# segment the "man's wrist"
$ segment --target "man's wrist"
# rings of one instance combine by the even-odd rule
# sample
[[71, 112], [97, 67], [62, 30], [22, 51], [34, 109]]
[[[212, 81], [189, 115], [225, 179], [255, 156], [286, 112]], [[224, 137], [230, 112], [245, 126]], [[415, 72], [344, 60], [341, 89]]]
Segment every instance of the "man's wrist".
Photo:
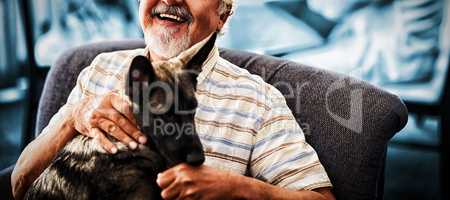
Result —
[[267, 199], [267, 191], [264, 191], [271, 188], [263, 188], [264, 184], [260, 184], [264, 182], [262, 182], [258, 180], [253, 178], [240, 175], [235, 175], [238, 177], [232, 177], [230, 183], [230, 184], [232, 188], [233, 199], [258, 200], [262, 200]]
[[75, 124], [76, 122], [76, 117], [80, 117], [81, 112], [80, 114], [78, 107], [74, 105], [67, 105], [67, 113], [64, 118], [61, 125], [62, 130], [65, 130], [70, 138], [72, 138], [78, 134], [78, 132]]
[[66, 143], [78, 134], [75, 127], [74, 117], [72, 108], [66, 105], [64, 105], [64, 107], [56, 114], [58, 115], [56, 119], [52, 119], [47, 126], [43, 129], [38, 138], [39, 138], [44, 135], [48, 135], [48, 137], [52, 138], [54, 144], [58, 146], [55, 147], [61, 148], [64, 147]]
[[67, 117], [63, 120], [61, 127], [61, 128], [63, 131], [62, 132], [66, 133], [69, 138], [73, 138], [77, 133], [76, 129], [75, 128], [74, 121], [75, 121], [72, 115], [71, 115]]

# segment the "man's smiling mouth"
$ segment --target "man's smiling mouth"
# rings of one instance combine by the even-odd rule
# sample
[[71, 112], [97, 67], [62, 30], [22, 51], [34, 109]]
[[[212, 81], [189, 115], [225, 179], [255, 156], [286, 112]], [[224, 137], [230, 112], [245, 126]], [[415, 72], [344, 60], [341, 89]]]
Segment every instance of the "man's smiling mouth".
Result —
[[163, 3], [160, 3], [153, 8], [151, 12], [151, 16], [160, 20], [163, 21], [179, 24], [187, 23], [191, 23], [193, 17], [192, 16], [188, 9], [188, 8], [182, 6], [174, 5], [167, 5]]
[[157, 14], [153, 15], [155, 16], [161, 20], [166, 20], [177, 23], [183, 23], [187, 21], [188, 21], [188, 20], [180, 16], [172, 15], [173, 14], [159, 13], [161, 14]]

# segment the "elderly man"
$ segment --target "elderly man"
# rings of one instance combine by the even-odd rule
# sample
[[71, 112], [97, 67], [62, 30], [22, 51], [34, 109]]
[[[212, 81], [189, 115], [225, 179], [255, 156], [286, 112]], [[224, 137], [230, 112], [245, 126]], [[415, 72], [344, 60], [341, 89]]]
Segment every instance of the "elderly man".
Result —
[[[220, 57], [216, 46], [203, 64], [198, 79], [196, 94], [199, 104], [195, 117], [195, 125], [204, 147], [206, 158], [204, 165], [197, 167], [181, 164], [159, 174], [157, 181], [162, 190], [161, 196], [165, 199], [335, 199], [330, 191], [331, 183], [315, 152], [310, 145], [306, 143], [303, 133], [285, 102], [281, 93], [258, 77], [228, 62]], [[134, 150], [139, 143], [146, 144], [147, 138], [137, 129], [128, 101], [124, 97], [124, 81], [130, 60], [137, 55], [147, 56], [155, 66], [162, 65], [175, 69], [193, 57], [198, 51], [215, 33], [220, 32], [232, 11], [234, 5], [232, 0], [141, 0], [139, 8], [140, 23], [144, 33], [147, 47], [143, 49], [107, 53], [99, 55], [79, 76], [77, 84], [71, 93], [67, 102], [52, 119], [49, 124], [38, 137], [26, 147], [19, 159], [12, 175], [13, 193], [16, 199], [20, 199], [30, 185], [49, 164], [60, 149], [78, 133], [97, 139], [106, 151], [113, 154], [118, 152], [117, 146], [106, 138], [111, 135]]]

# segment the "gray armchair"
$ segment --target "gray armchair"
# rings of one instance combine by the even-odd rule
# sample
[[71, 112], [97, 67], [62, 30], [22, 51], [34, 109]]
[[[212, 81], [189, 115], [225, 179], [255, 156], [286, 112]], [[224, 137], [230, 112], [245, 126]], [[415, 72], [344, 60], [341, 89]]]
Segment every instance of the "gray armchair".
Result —
[[[221, 49], [221, 56], [233, 63], [263, 77], [269, 83], [277, 87], [286, 97], [287, 102], [299, 123], [304, 129], [307, 141], [315, 148], [334, 185], [333, 191], [337, 198], [346, 200], [367, 199], [383, 199], [384, 173], [387, 145], [392, 136], [404, 127], [407, 121], [407, 110], [403, 103], [398, 97], [362, 81], [353, 79], [343, 75], [332, 73], [292, 62], [266, 56], [225, 49]], [[66, 52], [51, 69], [48, 75], [40, 102], [37, 123], [37, 134], [43, 129], [51, 118], [64, 103], [70, 91], [74, 86], [79, 72], [91, 62], [98, 53], [125, 49], [142, 48], [145, 44], [139, 40], [132, 41], [106, 42], [83, 46]], [[0, 177], [0, 188], [2, 196], [10, 193], [9, 178], [11, 169], [3, 171]]]

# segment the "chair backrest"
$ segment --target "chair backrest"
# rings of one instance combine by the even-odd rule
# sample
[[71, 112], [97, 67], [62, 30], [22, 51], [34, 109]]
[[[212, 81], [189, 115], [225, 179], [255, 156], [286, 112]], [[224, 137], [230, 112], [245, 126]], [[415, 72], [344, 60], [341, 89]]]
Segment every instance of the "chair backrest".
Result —
[[[346, 76], [328, 72], [299, 64], [266, 56], [231, 50], [221, 49], [221, 56], [233, 63], [263, 77], [269, 83], [275, 86], [285, 95], [288, 105], [303, 128], [308, 142], [315, 148], [334, 185], [334, 192], [338, 199], [383, 199], [384, 166], [387, 147], [387, 143], [394, 134], [403, 128], [407, 121], [407, 109], [398, 97], [364, 82]], [[41, 99], [38, 112], [37, 129], [38, 134], [47, 125], [50, 119], [65, 102], [70, 91], [74, 86], [78, 73], [91, 62], [98, 53], [124, 49], [143, 48], [143, 41], [122, 41], [120, 42], [108, 42], [93, 44], [73, 49], [65, 53], [56, 63], [49, 72]]]
[[444, 14], [440, 36], [440, 42], [441, 44], [440, 49], [441, 53], [440, 58], [442, 59], [437, 61], [437, 64], [439, 68], [445, 68], [445, 70], [439, 70], [441, 69], [436, 70], [436, 74], [441, 73], [445, 74], [445, 80], [443, 93], [441, 98], [442, 102], [445, 106], [446, 112], [450, 112], [450, 56], [450, 38], [447, 36], [450, 35], [450, 2], [445, 0], [444, 5]]

